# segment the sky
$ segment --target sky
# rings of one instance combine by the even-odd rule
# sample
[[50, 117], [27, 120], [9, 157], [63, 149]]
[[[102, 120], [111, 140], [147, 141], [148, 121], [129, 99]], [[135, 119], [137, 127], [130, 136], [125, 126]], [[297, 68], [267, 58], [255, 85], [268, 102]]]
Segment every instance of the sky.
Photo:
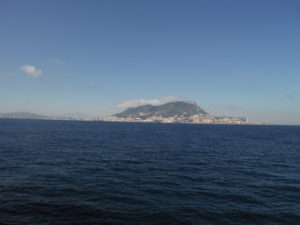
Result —
[[126, 0], [92, 0], [82, 1], [70, 0], [32, 1], [0, 0], [0, 112], [26, 111], [49, 115], [58, 115], [76, 112], [101, 117], [124, 110], [126, 107], [149, 103], [157, 104], [178, 100], [189, 100], [196, 101], [200, 107], [215, 115], [244, 116], [253, 121], [264, 121], [276, 124], [300, 124], [300, 2], [296, 0], [226, 0], [180, 0]]

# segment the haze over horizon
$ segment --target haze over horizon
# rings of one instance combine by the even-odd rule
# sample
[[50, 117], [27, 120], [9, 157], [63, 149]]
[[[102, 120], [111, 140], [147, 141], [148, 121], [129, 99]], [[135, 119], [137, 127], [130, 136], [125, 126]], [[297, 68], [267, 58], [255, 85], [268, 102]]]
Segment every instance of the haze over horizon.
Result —
[[105, 116], [121, 111], [127, 107], [145, 104], [162, 104], [169, 101], [192, 100], [208, 112], [217, 115], [244, 116], [253, 121], [264, 121], [276, 124], [300, 124], [300, 66], [299, 62], [300, 56], [300, 2], [292, 0], [284, 1], [275, 0], [257, 1], [220, 0], [206, 1], [53, 1], [30, 1], [1, 0], [0, 5], [0, 26], [2, 31], [0, 41], [0, 113], [23, 111], [49, 115], [65, 114], [72, 112], [83, 113], [94, 116]]

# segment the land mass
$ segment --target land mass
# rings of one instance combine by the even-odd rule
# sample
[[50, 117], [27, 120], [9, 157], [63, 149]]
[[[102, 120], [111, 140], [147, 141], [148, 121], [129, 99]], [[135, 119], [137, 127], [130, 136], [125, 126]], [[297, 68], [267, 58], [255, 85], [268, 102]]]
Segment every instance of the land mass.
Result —
[[8, 113], [0, 113], [0, 118], [11, 119], [24, 119], [43, 120], [79, 120], [86, 121], [95, 120], [95, 119], [84, 114], [75, 113], [62, 115], [58, 116], [50, 116], [44, 115], [28, 112], [10, 112]]
[[256, 124], [258, 125], [266, 123], [256, 122], [250, 122], [247, 118], [243, 117], [219, 116], [215, 116], [207, 112], [196, 104], [196, 102], [186, 101], [178, 101], [176, 102], [170, 102], [165, 104], [159, 105], [141, 105], [143, 106], [129, 108], [124, 111], [103, 119], [90, 117], [86, 115], [77, 113], [67, 114], [60, 116], [49, 116], [26, 112], [0, 113], [0, 118], [19, 119], [61, 120], [97, 121], [127, 122], [143, 122], [166, 123], [184, 123], [207, 124]]
[[50, 119], [50, 117], [48, 116], [38, 114], [27, 112], [12, 112], [10, 113], [0, 113], [0, 118], [18, 119]]
[[129, 108], [122, 112], [103, 119], [102, 121], [130, 122], [147, 122], [170, 123], [185, 123], [208, 124], [265, 124], [258, 122], [250, 122], [247, 118], [243, 117], [217, 116], [215, 116], [207, 112], [197, 105], [196, 102], [186, 101], [178, 101], [176, 102], [171, 102], [161, 105], [144, 105], [142, 106]]

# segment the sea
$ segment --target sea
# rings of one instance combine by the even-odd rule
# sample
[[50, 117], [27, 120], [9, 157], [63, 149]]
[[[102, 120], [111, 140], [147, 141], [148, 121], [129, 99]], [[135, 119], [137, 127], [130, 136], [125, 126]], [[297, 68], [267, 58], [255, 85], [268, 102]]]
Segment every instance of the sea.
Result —
[[252, 125], [215, 125], [99, 122], [0, 119], [0, 225], [7, 225], [103, 225], [185, 225], [218, 224], [251, 225], [300, 224], [300, 126]]

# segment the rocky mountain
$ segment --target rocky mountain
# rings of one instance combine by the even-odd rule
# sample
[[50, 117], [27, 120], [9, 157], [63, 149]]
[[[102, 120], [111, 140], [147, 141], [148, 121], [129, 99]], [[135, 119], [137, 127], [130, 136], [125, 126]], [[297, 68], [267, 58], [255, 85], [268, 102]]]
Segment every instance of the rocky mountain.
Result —
[[206, 112], [201, 108], [194, 102], [187, 102], [179, 101], [177, 102], [171, 102], [161, 105], [156, 106], [150, 105], [145, 105], [134, 108], [129, 108], [126, 110], [120, 113], [113, 115], [114, 116], [120, 118], [125, 118], [130, 117], [134, 118], [137, 117], [142, 118], [153, 117], [153, 116], [166, 118], [170, 117], [179, 116], [189, 117], [193, 115], [207, 115], [208, 113]]
[[185, 101], [179, 101], [175, 102], [171, 102], [161, 105], [156, 106], [152, 105], [145, 105], [133, 108], [129, 108], [124, 111], [120, 113], [115, 114], [110, 117], [104, 118], [103, 121], [108, 121], [131, 122], [150, 122], [173, 123], [189, 123], [212, 124], [259, 124], [261, 123], [250, 122], [244, 117], [238, 117], [216, 116], [208, 113], [197, 105], [195, 102]]

